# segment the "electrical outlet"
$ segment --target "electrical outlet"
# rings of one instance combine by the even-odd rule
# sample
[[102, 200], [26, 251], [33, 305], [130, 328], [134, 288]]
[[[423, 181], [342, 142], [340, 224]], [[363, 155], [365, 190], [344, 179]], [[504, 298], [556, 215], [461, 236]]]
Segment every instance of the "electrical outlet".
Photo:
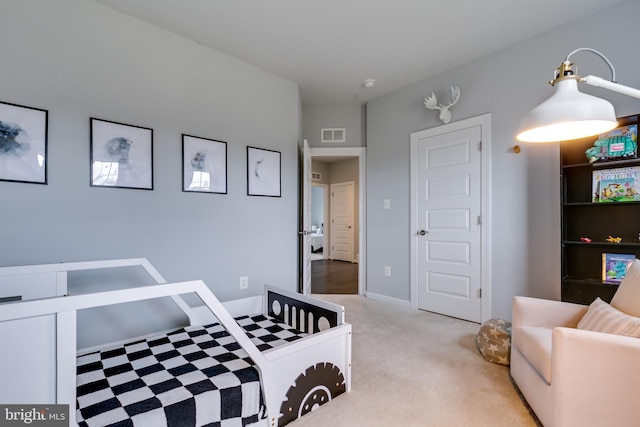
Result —
[[240, 279], [240, 289], [247, 289], [248, 287], [248, 276], [241, 276]]
[[391, 275], [391, 267], [389, 266], [385, 266], [384, 268], [384, 272], [385, 276], [390, 277]]
[[390, 199], [384, 199], [384, 209], [386, 210], [391, 209], [390, 203]]

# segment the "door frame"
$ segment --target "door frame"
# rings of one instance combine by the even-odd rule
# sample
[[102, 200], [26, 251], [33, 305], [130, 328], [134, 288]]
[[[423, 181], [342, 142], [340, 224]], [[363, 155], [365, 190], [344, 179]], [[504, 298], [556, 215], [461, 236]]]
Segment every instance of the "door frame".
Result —
[[410, 223], [411, 247], [410, 261], [411, 265], [411, 305], [412, 309], [418, 309], [418, 248], [419, 240], [417, 235], [419, 214], [418, 209], [418, 187], [417, 182], [419, 169], [418, 140], [417, 134], [422, 139], [456, 131], [476, 126], [481, 126], [481, 208], [482, 227], [480, 231], [481, 273], [481, 322], [487, 321], [491, 316], [491, 270], [490, 253], [491, 199], [490, 195], [491, 185], [491, 169], [490, 165], [491, 143], [491, 113], [482, 115], [448, 124], [410, 133], [411, 176], [410, 187], [411, 219]]
[[333, 156], [358, 157], [359, 161], [359, 182], [358, 195], [359, 210], [358, 219], [359, 223], [358, 236], [359, 247], [358, 262], [358, 295], [365, 295], [366, 291], [366, 229], [366, 147], [311, 147], [311, 157], [320, 156]]
[[301, 244], [298, 249], [299, 257], [299, 279], [298, 290], [304, 295], [309, 295], [311, 291], [311, 266], [310, 229], [310, 224], [311, 212], [310, 208], [311, 200], [311, 163], [312, 163], [310, 147], [307, 140], [304, 138], [302, 150], [302, 162], [303, 166], [299, 172], [300, 176], [300, 202], [299, 211], [300, 213], [298, 234], [301, 240]]

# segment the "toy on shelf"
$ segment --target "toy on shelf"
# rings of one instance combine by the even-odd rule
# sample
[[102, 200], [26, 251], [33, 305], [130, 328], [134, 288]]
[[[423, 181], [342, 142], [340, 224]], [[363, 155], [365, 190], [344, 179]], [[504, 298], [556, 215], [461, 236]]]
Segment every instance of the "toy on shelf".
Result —
[[587, 237], [580, 237], [580, 240], [584, 242], [589, 243], [593, 240]]
[[622, 126], [604, 134], [599, 135], [593, 146], [589, 148], [584, 152], [590, 164], [600, 160], [618, 160], [626, 158], [637, 158], [637, 124], [627, 126]]
[[607, 242], [614, 243], [621, 243], [622, 239], [621, 237], [615, 237], [609, 236], [606, 240]]

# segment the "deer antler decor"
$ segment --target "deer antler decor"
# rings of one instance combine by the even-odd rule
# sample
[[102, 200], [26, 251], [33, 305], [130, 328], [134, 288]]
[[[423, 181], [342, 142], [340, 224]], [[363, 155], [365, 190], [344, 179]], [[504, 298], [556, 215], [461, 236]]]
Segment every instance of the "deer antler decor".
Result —
[[455, 104], [456, 104], [460, 97], [460, 91], [459, 87], [451, 87], [451, 102], [446, 105], [438, 104], [437, 98], [433, 92], [428, 98], [425, 98], [425, 107], [429, 109], [436, 109], [440, 110], [439, 118], [442, 122], [446, 124], [450, 122], [452, 117], [452, 113], [449, 109]]

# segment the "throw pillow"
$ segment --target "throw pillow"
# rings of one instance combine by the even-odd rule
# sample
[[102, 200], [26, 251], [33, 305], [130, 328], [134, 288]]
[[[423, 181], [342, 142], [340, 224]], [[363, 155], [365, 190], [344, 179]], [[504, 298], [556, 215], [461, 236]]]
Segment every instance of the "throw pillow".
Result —
[[578, 329], [621, 335], [640, 338], [640, 318], [628, 315], [620, 311], [598, 298], [589, 306], [588, 310], [578, 324]]
[[625, 313], [633, 316], [640, 317], [640, 260], [636, 259], [630, 265], [622, 281], [611, 302], [611, 306]]

